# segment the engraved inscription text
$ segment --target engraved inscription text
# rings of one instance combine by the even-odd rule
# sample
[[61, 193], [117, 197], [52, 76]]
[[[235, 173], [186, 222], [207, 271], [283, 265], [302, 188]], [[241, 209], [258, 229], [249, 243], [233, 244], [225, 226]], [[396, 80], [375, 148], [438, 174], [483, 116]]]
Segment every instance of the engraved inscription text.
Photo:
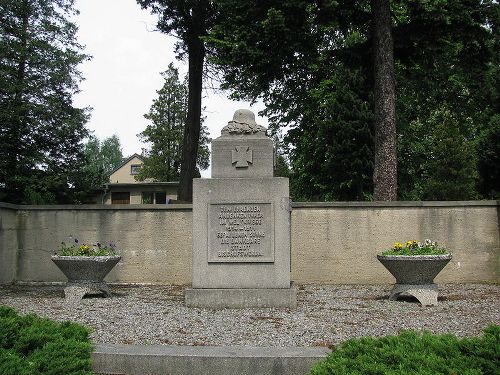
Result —
[[208, 262], [270, 262], [274, 261], [273, 240], [273, 223], [271, 203], [246, 203], [242, 204], [209, 204], [209, 217]]

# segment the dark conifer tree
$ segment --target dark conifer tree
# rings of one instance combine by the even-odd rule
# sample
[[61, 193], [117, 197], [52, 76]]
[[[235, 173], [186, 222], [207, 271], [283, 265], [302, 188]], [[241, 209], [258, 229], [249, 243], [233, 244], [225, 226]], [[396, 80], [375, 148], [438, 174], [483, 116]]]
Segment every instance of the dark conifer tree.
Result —
[[[158, 181], [179, 181], [180, 176], [183, 141], [188, 109], [188, 81], [180, 82], [178, 70], [171, 63], [168, 68], [162, 75], [164, 79], [163, 87], [157, 91], [158, 97], [153, 102], [149, 111], [144, 117], [150, 122], [144, 131], [138, 134], [142, 141], [147, 143], [149, 147], [145, 154], [145, 160], [137, 179], [144, 180], [148, 178]], [[201, 123], [200, 138], [198, 143], [197, 162], [197, 169], [194, 176], [199, 176], [198, 168], [203, 170], [209, 167], [209, 151], [208, 146], [209, 140], [206, 127]]]
[[77, 26], [68, 20], [74, 13], [73, 0], [3, 0], [0, 5], [0, 178], [1, 200], [29, 203], [47, 203], [72, 201], [69, 189], [73, 182], [72, 177], [82, 161], [82, 139], [88, 134], [84, 126], [87, 119], [87, 110], [73, 107], [72, 96], [78, 89], [78, 84], [81, 78], [77, 68], [78, 64], [87, 58], [75, 38]]
[[196, 173], [197, 154], [199, 144], [201, 125], [202, 93], [202, 85], [206, 52], [204, 40], [213, 20], [213, 13], [212, 2], [208, 0], [136, 0], [144, 8], [149, 8], [151, 12], [159, 15], [158, 29], [168, 34], [173, 34], [179, 37], [179, 42], [176, 47], [180, 56], [187, 54], [189, 74], [188, 93], [188, 109], [183, 141], [179, 187], [178, 194], [179, 200], [186, 201], [192, 201], [192, 180]]

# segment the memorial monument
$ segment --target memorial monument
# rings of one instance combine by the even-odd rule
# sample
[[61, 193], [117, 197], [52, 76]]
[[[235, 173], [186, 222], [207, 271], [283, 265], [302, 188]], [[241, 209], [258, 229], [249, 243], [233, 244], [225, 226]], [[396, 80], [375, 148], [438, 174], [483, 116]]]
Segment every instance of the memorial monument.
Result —
[[186, 290], [185, 299], [187, 306], [212, 308], [277, 307], [295, 307], [297, 293], [290, 280], [290, 212], [289, 183], [287, 178], [273, 177], [274, 154], [272, 141], [266, 134], [266, 128], [255, 123], [255, 115], [250, 110], [237, 110], [232, 120], [222, 129], [221, 136], [212, 141], [212, 179], [193, 179], [193, 249], [192, 288]]

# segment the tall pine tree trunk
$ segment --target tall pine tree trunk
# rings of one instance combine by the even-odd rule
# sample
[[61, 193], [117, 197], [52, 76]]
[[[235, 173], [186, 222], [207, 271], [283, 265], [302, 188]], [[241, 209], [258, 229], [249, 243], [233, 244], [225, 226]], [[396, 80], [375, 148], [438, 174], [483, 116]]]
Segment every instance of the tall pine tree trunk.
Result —
[[374, 121], [375, 137], [374, 193], [374, 201], [391, 201], [397, 199], [397, 170], [396, 147], [395, 100], [395, 81], [391, 19], [389, 0], [371, 0], [374, 61], [374, 83], [375, 117]]
[[[187, 43], [189, 59], [188, 107], [187, 118], [184, 134], [180, 175], [178, 194], [178, 200], [191, 202], [193, 193], [192, 182], [196, 169], [196, 164], [199, 141], [201, 122], [202, 81], [203, 79], [203, 69], [205, 54], [205, 47], [203, 41], [199, 38], [203, 33], [193, 32]], [[196, 9], [193, 9], [193, 23], [195, 26], [197, 17], [195, 15]]]

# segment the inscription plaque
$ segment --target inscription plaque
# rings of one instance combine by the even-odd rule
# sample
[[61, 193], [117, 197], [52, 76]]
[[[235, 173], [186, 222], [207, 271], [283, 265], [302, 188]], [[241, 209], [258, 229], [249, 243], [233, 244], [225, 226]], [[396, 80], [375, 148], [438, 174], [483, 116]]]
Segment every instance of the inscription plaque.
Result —
[[232, 262], [274, 262], [274, 215], [272, 203], [222, 203], [222, 204], [208, 204], [208, 262], [217, 262], [221, 263]]

